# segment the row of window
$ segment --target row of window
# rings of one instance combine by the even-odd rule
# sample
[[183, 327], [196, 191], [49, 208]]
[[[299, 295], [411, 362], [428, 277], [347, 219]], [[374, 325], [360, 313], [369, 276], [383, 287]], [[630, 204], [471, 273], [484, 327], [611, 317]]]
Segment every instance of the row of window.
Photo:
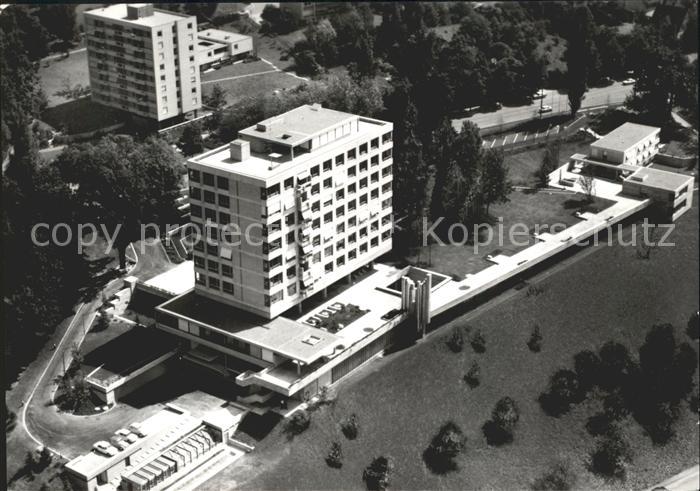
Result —
[[[234, 286], [232, 282], [220, 279], [214, 276], [207, 276], [197, 271], [195, 277], [198, 284], [206, 286], [212, 289], [220, 290], [227, 294], [234, 295]], [[366, 253], [371, 249], [379, 246], [380, 241], [380, 237], [373, 237], [371, 240], [360, 245], [358, 249], [353, 249], [347, 252], [347, 261], [351, 261], [356, 259], [358, 254], [362, 254]], [[210, 259], [206, 261], [206, 268], [208, 272], [219, 274], [226, 277], [232, 278], [233, 276], [231, 267], [224, 264], [219, 265], [216, 261]], [[324, 273], [332, 273], [336, 267], [340, 268], [346, 264], [346, 255], [341, 255], [324, 264]], [[268, 278], [264, 278], [263, 289], [268, 290], [283, 283], [283, 273], [278, 273]], [[289, 281], [297, 277], [297, 269], [295, 264], [287, 269], [284, 274]], [[195, 265], [202, 269], [205, 268], [205, 258], [198, 256], [194, 256], [195, 261]], [[288, 286], [287, 291], [290, 296], [296, 293], [296, 281]], [[385, 231], [381, 237], [381, 241], [384, 242], [390, 239], [391, 235], [390, 231]], [[316, 253], [312, 259], [314, 263], [320, 262], [321, 258], [320, 253]], [[274, 296], [283, 293], [280, 291], [273, 295]], [[280, 296], [279, 301], [283, 298]]]

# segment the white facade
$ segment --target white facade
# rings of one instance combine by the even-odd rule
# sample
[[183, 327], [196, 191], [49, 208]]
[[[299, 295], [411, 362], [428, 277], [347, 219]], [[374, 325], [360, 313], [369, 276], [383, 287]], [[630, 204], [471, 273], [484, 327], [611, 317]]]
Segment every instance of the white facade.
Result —
[[150, 119], [160, 121], [192, 113], [201, 108], [202, 103], [197, 56], [197, 25], [195, 17], [154, 9], [151, 4], [118, 4], [85, 12], [85, 25], [92, 97], [95, 102], [129, 112]]
[[[197, 292], [268, 318], [273, 318], [391, 249], [392, 203], [392, 124], [315, 106], [301, 107], [238, 133], [240, 139], [188, 161], [192, 223], [203, 228], [208, 220], [213, 224], [209, 242], [195, 245], [194, 255]], [[222, 234], [236, 232], [241, 234], [223, 241]]]
[[605, 162], [641, 166], [648, 164], [658, 152], [660, 128], [631, 123], [625, 123], [614, 130], [607, 135], [590, 145], [590, 157]]
[[231, 62], [252, 55], [254, 47], [252, 37], [240, 34], [214, 29], [208, 29], [198, 32], [197, 59], [199, 67], [203, 70], [221, 63]]

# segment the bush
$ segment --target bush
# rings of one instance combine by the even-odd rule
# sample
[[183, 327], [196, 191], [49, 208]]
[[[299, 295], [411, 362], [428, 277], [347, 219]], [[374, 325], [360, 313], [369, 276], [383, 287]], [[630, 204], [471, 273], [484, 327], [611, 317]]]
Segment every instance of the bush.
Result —
[[337, 442], [333, 442], [327, 457], [326, 458], [326, 462], [329, 467], [336, 468], [342, 468], [342, 461], [343, 457], [341, 444]]
[[310, 414], [304, 410], [300, 410], [293, 414], [293, 415], [289, 420], [286, 426], [287, 432], [292, 435], [298, 435], [302, 433], [309, 428], [311, 420]]
[[423, 457], [428, 468], [433, 472], [437, 474], [442, 474], [457, 469], [457, 464], [454, 459], [465, 449], [466, 443], [466, 438], [460, 428], [453, 422], [451, 421], [444, 424], [439, 431], [434, 437], [428, 447], [425, 451]]
[[470, 339], [470, 343], [473, 349], [477, 353], [484, 353], [486, 350], [486, 342], [482, 332], [479, 328], [473, 334]]
[[539, 326], [535, 325], [532, 332], [530, 337], [527, 343], [528, 348], [535, 353], [539, 353], [541, 350], [541, 345], [542, 337]]
[[590, 456], [590, 470], [595, 474], [611, 478], [623, 478], [625, 474], [625, 467], [632, 459], [632, 454], [628, 443], [616, 432], [611, 435], [606, 437], [599, 441], [595, 449]]
[[483, 425], [482, 429], [489, 445], [500, 445], [513, 442], [513, 433], [519, 420], [519, 408], [513, 399], [509, 397], [504, 397], [498, 401], [492, 413], [492, 418]]
[[350, 417], [341, 424], [341, 430], [342, 432], [348, 440], [353, 440], [357, 438], [359, 430], [359, 426], [357, 422], [357, 416], [353, 412]]
[[576, 481], [576, 477], [569, 468], [568, 466], [562, 463], [557, 463], [548, 471], [542, 476], [536, 479], [533, 484], [532, 489], [536, 491], [566, 491], [572, 488]]
[[464, 381], [470, 388], [474, 389], [480, 385], [480, 367], [478, 363], [474, 361], [466, 375], [463, 377]]
[[587, 392], [597, 385], [599, 380], [601, 363], [597, 354], [589, 350], [585, 350], [578, 353], [574, 356], [574, 368], [579, 385], [581, 390]]
[[455, 327], [452, 332], [451, 336], [447, 342], [448, 347], [455, 353], [462, 352], [464, 345], [464, 339], [462, 331], [459, 327]]
[[368, 490], [373, 491], [381, 491], [386, 489], [389, 485], [392, 471], [393, 471], [393, 462], [390, 457], [385, 457], [381, 456], [374, 459], [370, 465], [363, 471], [363, 480], [365, 483]]

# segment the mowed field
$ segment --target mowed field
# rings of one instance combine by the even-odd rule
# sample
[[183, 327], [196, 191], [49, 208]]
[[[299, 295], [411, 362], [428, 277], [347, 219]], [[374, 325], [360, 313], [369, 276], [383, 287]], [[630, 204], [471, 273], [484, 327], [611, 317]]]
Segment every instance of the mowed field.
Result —
[[[655, 323], [672, 322], [681, 341], [689, 339], [682, 333], [690, 313], [698, 309], [698, 205], [679, 220], [670, 238], [677, 246], [656, 249], [649, 260], [638, 259], [635, 247], [603, 246], [582, 250], [528, 280], [542, 288], [540, 295], [527, 295], [527, 289], [507, 291], [482, 306], [447, 323], [416, 346], [372, 362], [339, 386], [335, 404], [313, 411], [310, 429], [289, 441], [278, 425], [254, 450], [204, 485], [209, 489], [363, 489], [362, 470], [378, 455], [391, 455], [396, 467], [389, 487], [396, 489], [527, 489], [553, 462], [566, 461], [577, 476], [576, 489], [644, 489], [698, 462], [698, 421], [684, 402], [675, 437], [664, 447], [656, 447], [632, 419], [623, 420], [622, 432], [634, 450], [634, 462], [628, 466], [626, 479], [606, 482], [587, 471], [588, 456], [597, 441], [583, 428], [587, 418], [599, 409], [585, 404], [559, 419], [545, 415], [536, 400], [555, 370], [572, 366], [572, 356], [583, 349], [596, 349], [609, 339], [624, 342], [635, 355], [649, 328]], [[468, 438], [467, 449], [458, 459], [458, 471], [436, 477], [424, 466], [421, 455], [440, 425], [449, 420], [457, 422]], [[499, 448], [487, 446], [481, 430], [497, 400], [507, 395], [515, 399], [522, 412], [513, 443]], [[454, 325], [482, 329], [486, 339], [486, 353], [477, 356], [467, 345], [463, 353], [453, 354], [444, 344]], [[346, 441], [338, 423], [354, 412], [359, 420], [359, 439]], [[333, 441], [341, 442], [344, 456], [342, 469], [332, 469], [323, 462]], [[471, 391], [461, 380], [474, 359], [481, 365], [481, 385]], [[542, 352], [534, 354], [525, 346], [534, 325], [539, 325], [543, 336]]]

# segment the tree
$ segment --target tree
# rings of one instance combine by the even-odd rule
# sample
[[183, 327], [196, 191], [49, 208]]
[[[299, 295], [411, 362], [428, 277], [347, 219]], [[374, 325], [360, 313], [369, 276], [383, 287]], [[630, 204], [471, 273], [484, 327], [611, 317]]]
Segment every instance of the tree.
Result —
[[625, 474], [625, 467], [627, 463], [631, 462], [632, 457], [632, 453], [628, 443], [615, 431], [612, 435], [602, 438], [598, 443], [595, 449], [590, 456], [590, 469], [596, 474], [606, 477], [622, 478]]
[[543, 410], [551, 416], [558, 417], [568, 412], [573, 404], [581, 401], [583, 396], [582, 392], [575, 373], [572, 370], [560, 369], [551, 377], [548, 390], [539, 397], [539, 401]]
[[336, 42], [337, 38], [337, 34], [331, 23], [328, 19], [324, 19], [316, 24], [309, 26], [304, 32], [305, 40], [298, 42], [294, 49], [298, 49], [301, 51], [311, 51], [314, 55], [315, 60], [321, 65], [325, 67], [330, 67], [335, 65], [337, 61], [338, 53]]
[[541, 352], [541, 345], [542, 337], [539, 326], [535, 325], [532, 332], [530, 337], [527, 343], [528, 347], [532, 352], [537, 353]]
[[213, 86], [211, 91], [204, 99], [205, 104], [214, 110], [219, 111], [225, 107], [226, 103], [227, 90], [223, 88], [220, 84], [216, 83]]
[[341, 444], [337, 442], [333, 442], [331, 446], [330, 450], [326, 458], [326, 461], [329, 467], [336, 468], [341, 468], [343, 456]]
[[129, 135], [106, 136], [97, 142], [69, 146], [59, 156], [54, 164], [66, 186], [70, 184], [74, 190], [72, 195], [83, 223], [102, 223], [110, 233], [116, 235], [114, 246], [119, 254], [120, 269], [126, 267], [125, 251], [129, 243], [142, 238], [141, 224], [153, 224], [163, 230], [168, 224], [178, 223], [179, 217], [174, 201], [179, 195], [180, 179], [183, 168], [172, 149], [165, 141], [153, 138], [137, 143]]
[[504, 397], [497, 402], [492, 413], [492, 418], [483, 425], [482, 429], [489, 445], [500, 445], [513, 442], [513, 433], [519, 420], [519, 409], [514, 400], [509, 397]]
[[202, 129], [201, 124], [197, 121], [186, 125], [179, 140], [181, 150], [185, 156], [192, 156], [203, 152], [204, 146], [202, 135]]
[[264, 8], [261, 14], [262, 21], [261, 32], [265, 33], [286, 34], [291, 32], [298, 28], [300, 23], [298, 19], [292, 14], [288, 10], [282, 9], [271, 4], [267, 4]]
[[593, 38], [595, 28], [591, 12], [586, 5], [576, 7], [572, 13], [570, 26], [567, 38], [568, 43], [565, 55], [567, 66], [567, 84], [569, 104], [572, 117], [577, 113], [581, 106], [581, 102], [586, 91], [588, 82], [594, 69], [596, 53]]
[[322, 72], [323, 68], [317, 58], [317, 54], [309, 49], [295, 49], [293, 56], [294, 58], [296, 71], [300, 74], [317, 75]]
[[543, 188], [549, 186], [549, 175], [559, 167], [559, 162], [561, 143], [560, 145], [559, 139], [548, 143], [544, 151], [541, 165], [537, 172], [538, 182], [539, 186]]
[[481, 184], [482, 200], [486, 206], [486, 213], [488, 216], [490, 204], [495, 203], [506, 203], [509, 199], [509, 195], [513, 188], [508, 176], [508, 168], [504, 163], [504, 158], [502, 150], [493, 149], [489, 149], [484, 152], [483, 159], [483, 171]]
[[590, 350], [585, 350], [578, 353], [574, 356], [574, 367], [577, 382], [578, 382], [580, 390], [587, 393], [599, 383], [601, 375], [601, 361], [597, 354]]
[[591, 166], [586, 166], [586, 168], [579, 178], [578, 182], [584, 194], [586, 202], [591, 203], [594, 201], [595, 195], [595, 180], [592, 171]]
[[449, 421], [443, 425], [433, 439], [424, 453], [424, 460], [429, 469], [434, 473], [439, 474], [443, 474], [457, 469], [457, 464], [454, 459], [466, 448], [466, 439], [461, 429], [456, 423]]
[[480, 367], [477, 361], [473, 361], [468, 372], [464, 377], [464, 380], [470, 388], [475, 389], [480, 383]]
[[292, 436], [301, 434], [309, 428], [311, 422], [311, 418], [309, 413], [303, 409], [294, 413], [287, 423], [286, 430]]
[[698, 340], [700, 337], [700, 311], [696, 311], [691, 314], [687, 323], [687, 327], [686, 332], [689, 337], [694, 340]]
[[388, 457], [381, 456], [374, 459], [368, 467], [363, 472], [363, 479], [369, 491], [383, 491], [389, 486], [390, 480], [394, 465], [392, 459]]
[[38, 15], [39, 20], [48, 33], [61, 41], [63, 49], [67, 52], [71, 42], [75, 39], [77, 34], [76, 21], [76, 6], [73, 4], [51, 4], [39, 6]]

